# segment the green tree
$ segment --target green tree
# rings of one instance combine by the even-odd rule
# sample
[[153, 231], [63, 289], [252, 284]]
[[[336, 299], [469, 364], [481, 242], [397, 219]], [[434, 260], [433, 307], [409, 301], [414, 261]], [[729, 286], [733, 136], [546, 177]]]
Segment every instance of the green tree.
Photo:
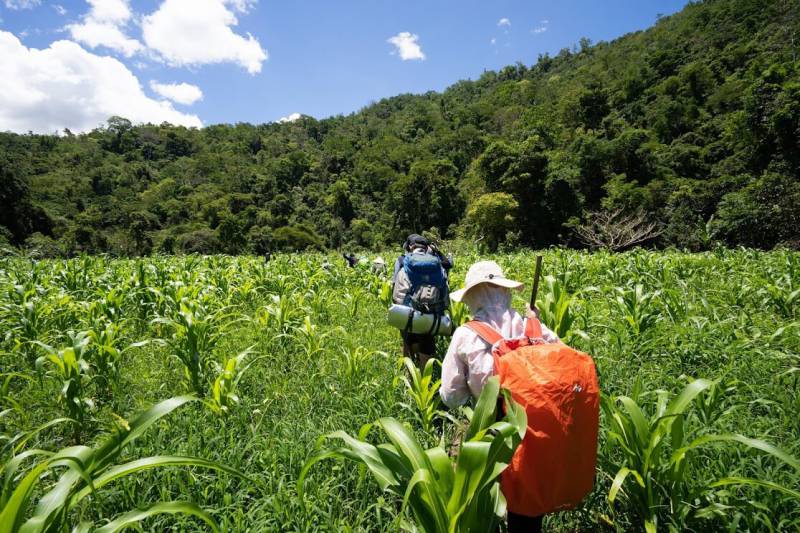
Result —
[[247, 244], [247, 234], [244, 225], [237, 215], [230, 213], [225, 213], [221, 218], [217, 230], [218, 239], [224, 252], [233, 255], [240, 253], [244, 250]]
[[495, 251], [505, 240], [509, 232], [515, 230], [516, 217], [520, 204], [509, 194], [500, 192], [485, 194], [476, 199], [468, 208], [464, 223], [465, 233], [484, 245], [491, 251]]
[[731, 245], [740, 245], [767, 248], [771, 248], [780, 243], [790, 244], [795, 247], [800, 246], [797, 230], [800, 225], [800, 182], [795, 178], [775, 173], [765, 173], [762, 177], [738, 191], [725, 195], [719, 203], [717, 214], [712, 225], [717, 235]]

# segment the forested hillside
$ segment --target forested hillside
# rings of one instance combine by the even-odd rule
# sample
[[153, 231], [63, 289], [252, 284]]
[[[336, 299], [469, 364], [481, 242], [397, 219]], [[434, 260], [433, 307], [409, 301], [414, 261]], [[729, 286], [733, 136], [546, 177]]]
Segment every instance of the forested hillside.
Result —
[[544, 246], [553, 244], [582, 245], [573, 230], [599, 212], [642, 213], [661, 228], [653, 244], [703, 250], [716, 242], [765, 248], [800, 243], [800, 0], [712, 0], [690, 4], [682, 12], [659, 20], [651, 29], [594, 45], [586, 40], [554, 57], [541, 56], [533, 66], [519, 64], [455, 84], [443, 92], [389, 97], [350, 115], [318, 120], [308, 117], [290, 123], [215, 125], [196, 130], [166, 125], [133, 125], [117, 116], [90, 134], [28, 135], [0, 134], [0, 240], [37, 249], [43, 255], [104, 252], [133, 255], [156, 252], [246, 252], [313, 247], [376, 246], [399, 241], [406, 232], [432, 229], [442, 237], [467, 236], [493, 247], [502, 243]]

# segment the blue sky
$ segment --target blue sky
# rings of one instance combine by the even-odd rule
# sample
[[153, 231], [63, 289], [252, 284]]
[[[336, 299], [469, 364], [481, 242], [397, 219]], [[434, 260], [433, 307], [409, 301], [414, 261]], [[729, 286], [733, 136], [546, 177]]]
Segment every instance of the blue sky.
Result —
[[403, 2], [383, 0], [336, 1], [214, 0], [0, 0], [0, 95], [0, 130], [47, 131], [69, 127], [80, 132], [96, 124], [105, 113], [131, 114], [134, 121], [173, 121], [193, 125], [226, 122], [270, 122], [297, 112], [319, 118], [353, 112], [375, 100], [401, 93], [440, 90], [461, 79], [476, 78], [486, 69], [497, 69], [517, 61], [531, 65], [540, 53], [554, 54], [585, 36], [596, 42], [652, 26], [658, 13], [671, 14], [681, 9], [687, 0], [563, 0], [556, 2], [512, 0], [408, 0]]

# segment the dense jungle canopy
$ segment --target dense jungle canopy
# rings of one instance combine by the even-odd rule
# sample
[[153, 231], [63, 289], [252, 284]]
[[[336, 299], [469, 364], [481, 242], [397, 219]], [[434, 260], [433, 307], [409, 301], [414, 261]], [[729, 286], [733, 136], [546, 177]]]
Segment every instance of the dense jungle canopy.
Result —
[[27, 135], [0, 132], [0, 243], [32, 248], [45, 257], [85, 252], [136, 255], [163, 252], [241, 253], [312, 248], [375, 247], [398, 242], [410, 231], [430, 230], [444, 238], [463, 236], [489, 245], [580, 246], [574, 228], [599, 212], [643, 213], [661, 228], [652, 245], [700, 250], [719, 243], [767, 248], [800, 245], [800, 0], [709, 0], [693, 3], [673, 16], [660, 18], [651, 29], [594, 45], [586, 39], [552, 57], [544, 54], [531, 66], [516, 64], [453, 85], [443, 92], [388, 97], [353, 114], [317, 120], [308, 116], [291, 123], [212, 125], [197, 130], [167, 125], [134, 125], [119, 116], [87, 134]]

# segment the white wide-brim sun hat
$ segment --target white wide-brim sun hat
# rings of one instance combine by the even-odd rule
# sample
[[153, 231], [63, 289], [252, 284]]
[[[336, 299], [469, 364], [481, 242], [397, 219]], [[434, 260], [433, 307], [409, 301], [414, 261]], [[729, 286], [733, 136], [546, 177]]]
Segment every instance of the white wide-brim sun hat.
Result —
[[499, 265], [493, 261], [481, 261], [472, 265], [469, 269], [466, 276], [464, 288], [451, 293], [450, 298], [456, 302], [461, 302], [468, 291], [479, 284], [486, 283], [505, 288], [516, 290], [522, 289], [524, 283], [505, 278]]

